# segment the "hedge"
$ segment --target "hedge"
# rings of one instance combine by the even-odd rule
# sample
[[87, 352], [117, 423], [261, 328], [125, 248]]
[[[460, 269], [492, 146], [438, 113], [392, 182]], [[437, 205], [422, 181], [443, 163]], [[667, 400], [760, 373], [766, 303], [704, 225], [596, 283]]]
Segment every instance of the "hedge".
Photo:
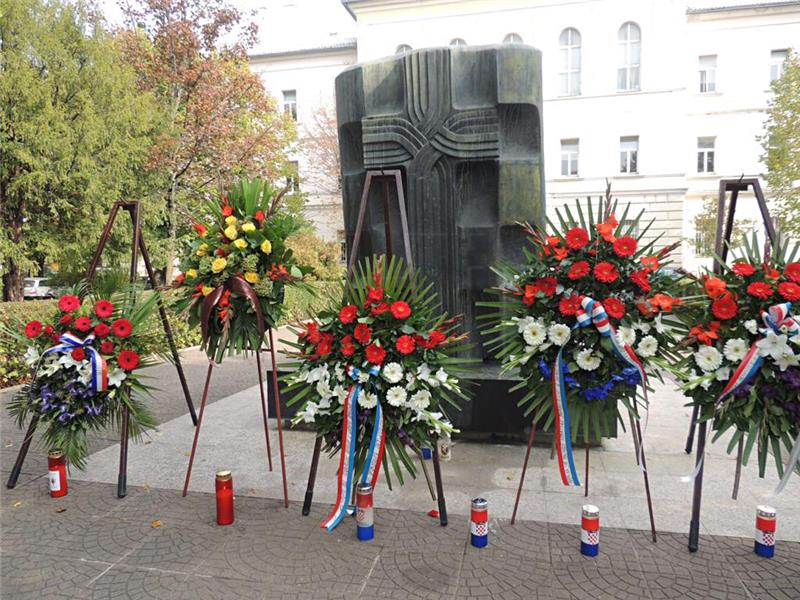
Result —
[[[304, 319], [317, 310], [323, 307], [329, 295], [340, 287], [338, 282], [317, 281], [310, 284], [308, 289], [287, 288], [284, 324]], [[0, 388], [12, 386], [25, 381], [30, 375], [22, 357], [26, 348], [3, 334], [0, 338]], [[16, 321], [25, 322], [36, 319], [46, 322], [57, 309], [57, 300], [37, 300], [20, 302], [0, 302], [0, 325], [12, 324]], [[200, 330], [190, 330], [185, 319], [168, 309], [168, 316], [178, 347], [183, 348], [200, 344]], [[167, 345], [158, 313], [156, 311], [148, 322], [144, 333], [147, 348], [162, 350]]]

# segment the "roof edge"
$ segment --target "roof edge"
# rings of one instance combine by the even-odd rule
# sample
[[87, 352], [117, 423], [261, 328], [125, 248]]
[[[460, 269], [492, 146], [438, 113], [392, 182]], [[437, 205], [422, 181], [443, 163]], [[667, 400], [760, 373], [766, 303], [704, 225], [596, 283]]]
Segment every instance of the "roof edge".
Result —
[[775, 1], [755, 2], [754, 3], [738, 5], [728, 5], [704, 8], [687, 8], [686, 13], [688, 15], [717, 13], [724, 12], [731, 12], [745, 10], [792, 7], [800, 6], [800, 0], [794, 1], [779, 1]]
[[248, 55], [249, 60], [257, 59], [290, 57], [305, 54], [332, 54], [349, 50], [353, 50], [357, 49], [357, 41], [355, 38], [339, 44], [326, 46], [312, 47], [261, 53]]

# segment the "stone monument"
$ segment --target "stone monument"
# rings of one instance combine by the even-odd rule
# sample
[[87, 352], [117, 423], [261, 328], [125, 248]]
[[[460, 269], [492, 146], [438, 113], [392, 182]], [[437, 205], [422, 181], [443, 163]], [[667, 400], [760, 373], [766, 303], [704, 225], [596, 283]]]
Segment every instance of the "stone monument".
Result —
[[[475, 304], [495, 281], [490, 267], [501, 259], [514, 259], [520, 254], [525, 238], [516, 222], [541, 222], [544, 214], [544, 182], [542, 148], [541, 52], [529, 46], [510, 44], [498, 46], [452, 47], [424, 49], [353, 66], [336, 78], [336, 101], [341, 155], [344, 215], [349, 250], [351, 246], [367, 170], [398, 169], [402, 171], [413, 259], [436, 285], [445, 310], [452, 315], [462, 315], [473, 340], [479, 340]], [[358, 257], [385, 252], [386, 245], [381, 185], [373, 185]], [[403, 255], [397, 205], [392, 201], [392, 253]]]

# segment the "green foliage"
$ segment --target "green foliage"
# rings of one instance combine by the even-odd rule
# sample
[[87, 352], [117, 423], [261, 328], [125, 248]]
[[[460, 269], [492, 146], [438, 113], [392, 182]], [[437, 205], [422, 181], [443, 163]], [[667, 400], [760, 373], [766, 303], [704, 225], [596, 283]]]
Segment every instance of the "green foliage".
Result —
[[299, 263], [307, 266], [312, 269], [313, 277], [319, 280], [334, 281], [341, 280], [344, 274], [344, 268], [340, 259], [340, 248], [338, 242], [328, 242], [316, 235], [310, 227], [307, 227], [287, 239], [287, 245], [291, 248], [296, 259]]

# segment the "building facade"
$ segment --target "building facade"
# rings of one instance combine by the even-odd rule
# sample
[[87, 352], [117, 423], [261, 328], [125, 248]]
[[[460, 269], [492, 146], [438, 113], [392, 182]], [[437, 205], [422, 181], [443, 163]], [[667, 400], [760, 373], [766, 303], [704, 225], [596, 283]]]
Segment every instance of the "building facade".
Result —
[[[535, 46], [543, 52], [544, 136], [547, 211], [580, 198], [602, 196], [609, 181], [614, 197], [632, 205], [631, 216], [643, 209], [656, 220], [646, 237], [662, 236], [659, 243], [681, 242], [680, 261], [689, 270], [708, 263], [709, 236], [695, 227], [696, 218], [717, 194], [719, 178], [761, 175], [759, 136], [763, 129], [771, 79], [779, 75], [786, 53], [800, 38], [800, 1], [757, 2], [728, 0], [412, 0], [344, 0], [343, 5], [353, 19], [352, 43], [335, 51], [318, 47], [292, 53], [253, 56], [253, 64], [281, 103], [285, 90], [296, 90], [298, 122], [316, 102], [332, 102], [334, 76], [348, 65], [418, 48], [446, 45], [520, 43]], [[336, 194], [309, 189], [312, 218], [338, 210]], [[755, 202], [742, 201], [737, 212], [745, 226], [759, 227]], [[335, 226], [320, 224], [322, 234], [330, 240], [341, 232], [339, 220]]]

